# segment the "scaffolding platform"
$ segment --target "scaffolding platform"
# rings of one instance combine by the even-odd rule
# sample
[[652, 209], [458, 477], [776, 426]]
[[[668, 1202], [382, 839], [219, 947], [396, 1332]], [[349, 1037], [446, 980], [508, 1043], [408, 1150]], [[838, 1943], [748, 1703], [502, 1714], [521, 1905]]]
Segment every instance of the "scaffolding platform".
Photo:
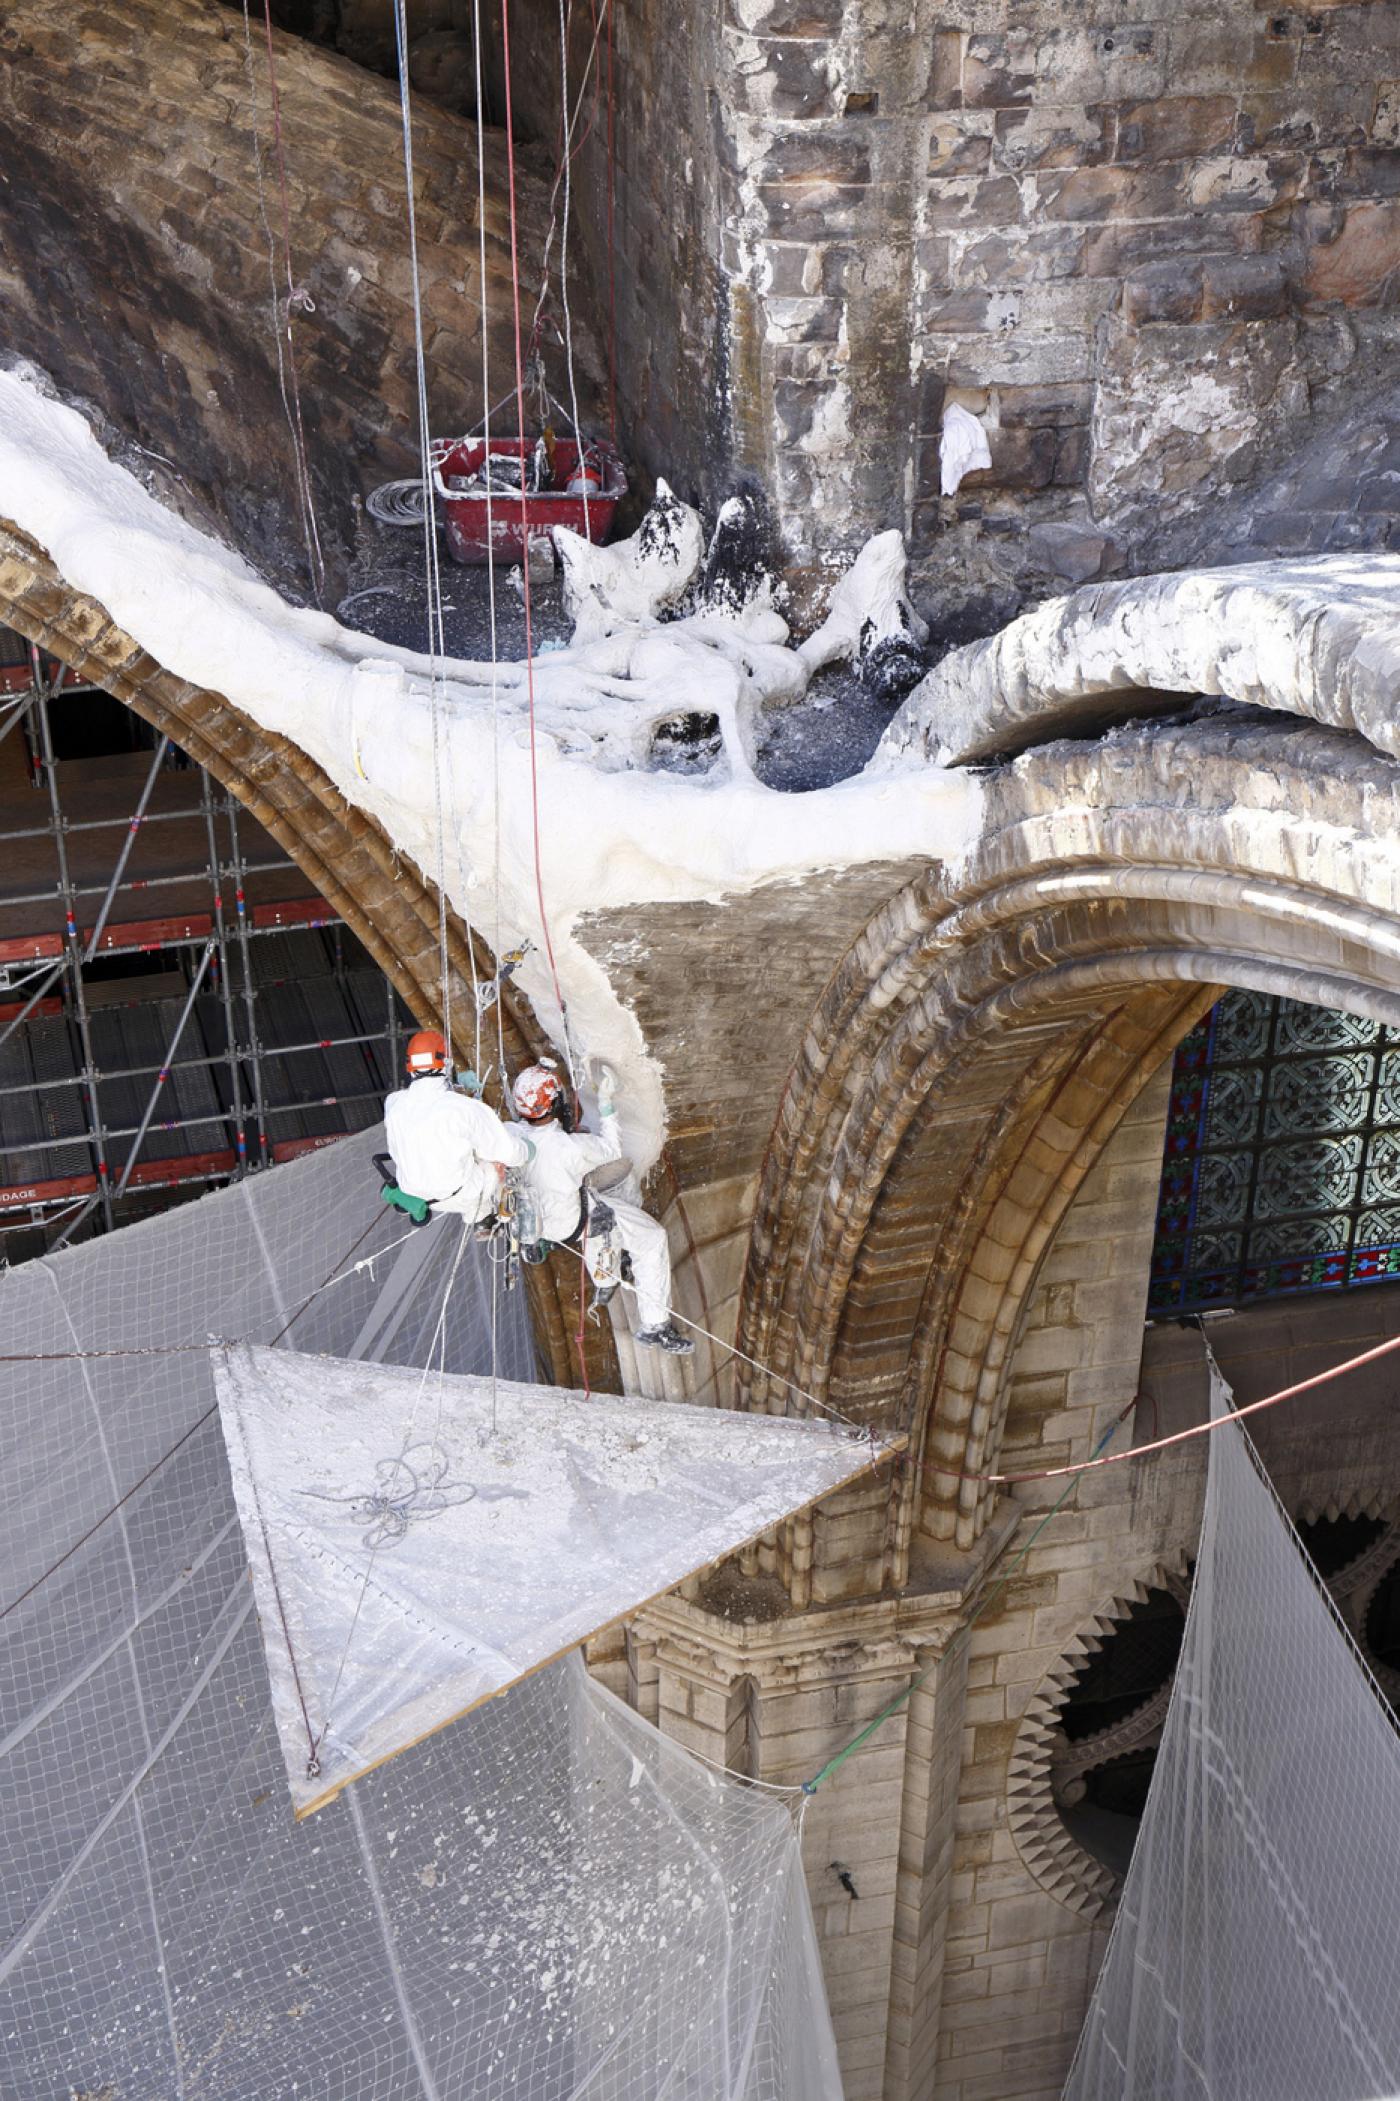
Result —
[[383, 974], [287, 855], [212, 778], [120, 704], [14, 634], [0, 629], [0, 1259], [14, 1260], [144, 1213], [215, 1182], [237, 1179], [374, 1123], [397, 1073], [407, 1014]]

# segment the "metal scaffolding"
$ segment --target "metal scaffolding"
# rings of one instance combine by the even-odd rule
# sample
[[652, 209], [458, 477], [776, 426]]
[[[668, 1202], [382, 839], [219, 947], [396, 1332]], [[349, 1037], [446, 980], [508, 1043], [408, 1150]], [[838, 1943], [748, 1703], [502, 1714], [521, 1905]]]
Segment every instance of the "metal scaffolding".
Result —
[[[56, 710], [90, 707], [99, 691], [13, 634], [0, 629], [0, 744], [19, 731], [35, 796], [34, 821], [12, 823], [13, 797], [0, 809], [0, 1261], [56, 1247], [76, 1235], [109, 1229], [194, 1186], [239, 1179], [375, 1121], [399, 1070], [402, 1031], [413, 1023], [387, 980], [319, 896], [257, 896], [261, 876], [283, 891], [293, 864], [218, 785], [164, 737], [156, 738], [139, 796], [112, 812], [76, 814], [64, 797], [65, 762], [55, 751]], [[157, 826], [177, 826], [173, 868], [143, 867], [139, 848]], [[197, 797], [174, 808], [151, 807], [160, 781], [174, 768], [198, 786]], [[115, 841], [111, 871], [100, 881], [73, 864], [106, 832]], [[52, 882], [34, 878], [45, 841], [51, 850]], [[144, 958], [149, 970], [124, 999], [121, 986]], [[149, 917], [162, 889], [170, 910]]]

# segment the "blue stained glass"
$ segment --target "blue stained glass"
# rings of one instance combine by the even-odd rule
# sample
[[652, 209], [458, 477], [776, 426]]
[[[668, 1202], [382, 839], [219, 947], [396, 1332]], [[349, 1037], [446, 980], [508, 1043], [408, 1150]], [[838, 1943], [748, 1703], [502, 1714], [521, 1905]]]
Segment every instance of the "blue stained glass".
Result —
[[1400, 1278], [1400, 1032], [1369, 1020], [1243, 990], [1228, 993], [1178, 1048], [1173, 1072], [1150, 1286], [1149, 1310], [1164, 1313], [1227, 1307], [1259, 1298], [1341, 1288]]

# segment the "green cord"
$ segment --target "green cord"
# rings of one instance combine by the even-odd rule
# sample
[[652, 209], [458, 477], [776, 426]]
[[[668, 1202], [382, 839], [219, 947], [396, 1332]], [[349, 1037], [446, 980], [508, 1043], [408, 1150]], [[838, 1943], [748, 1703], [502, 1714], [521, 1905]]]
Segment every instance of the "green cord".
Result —
[[[953, 1653], [958, 1640], [968, 1634], [1008, 1585], [1042, 1533], [1076, 1487], [1081, 1476], [1073, 1474], [992, 1589], [983, 1597], [947, 1649], [925, 1668], [868, 1723], [855, 1738], [829, 1760], [814, 1777], [800, 1784], [802, 1793], [809, 1796], [878, 1730], [886, 1719], [901, 1708], [934, 1671]], [[1124, 1419], [1121, 1414], [1106, 1430], [1093, 1449], [1090, 1460], [1096, 1459], [1109, 1443]]]

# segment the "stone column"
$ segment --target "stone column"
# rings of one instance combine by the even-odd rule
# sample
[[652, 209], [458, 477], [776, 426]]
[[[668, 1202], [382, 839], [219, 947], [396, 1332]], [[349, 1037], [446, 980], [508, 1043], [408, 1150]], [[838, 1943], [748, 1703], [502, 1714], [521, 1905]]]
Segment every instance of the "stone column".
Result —
[[[662, 1732], [715, 1763], [762, 1781], [796, 1788], [813, 1777], [917, 1677], [920, 1685], [808, 1799], [803, 1822], [803, 1853], [849, 2101], [915, 2101], [928, 2094], [937, 2037], [964, 1716], [966, 1643], [955, 1639], [994, 1539], [963, 1566], [939, 1571], [939, 1589], [761, 1616], [727, 1618], [691, 1597], [668, 1596], [639, 1615], [628, 1636], [637, 1687], [652, 1686]], [[767, 1588], [780, 1606], [779, 1586], [761, 1577], [749, 1586], [748, 1609]]]

